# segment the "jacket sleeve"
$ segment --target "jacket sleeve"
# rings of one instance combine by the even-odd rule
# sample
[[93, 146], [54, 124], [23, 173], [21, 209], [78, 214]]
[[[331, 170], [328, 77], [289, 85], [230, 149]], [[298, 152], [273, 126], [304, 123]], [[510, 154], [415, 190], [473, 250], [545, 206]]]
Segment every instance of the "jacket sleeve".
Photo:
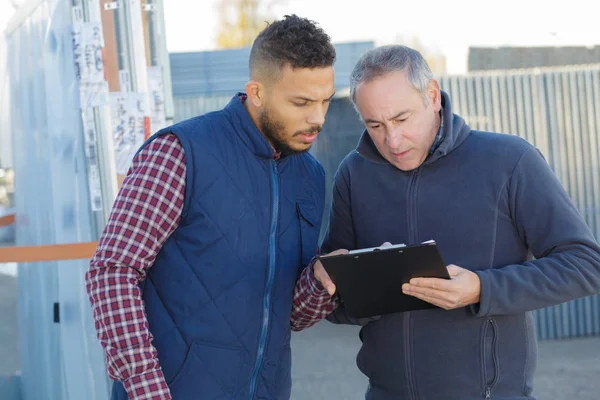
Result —
[[472, 311], [478, 316], [518, 313], [551, 306], [582, 297], [600, 293], [600, 249], [591, 231], [565, 190], [538, 150], [532, 147], [524, 153], [518, 162], [508, 184], [509, 207], [513, 222], [521, 238], [536, 259], [522, 264], [508, 265], [502, 268], [476, 271], [481, 281], [481, 292], [480, 303], [472, 307]]

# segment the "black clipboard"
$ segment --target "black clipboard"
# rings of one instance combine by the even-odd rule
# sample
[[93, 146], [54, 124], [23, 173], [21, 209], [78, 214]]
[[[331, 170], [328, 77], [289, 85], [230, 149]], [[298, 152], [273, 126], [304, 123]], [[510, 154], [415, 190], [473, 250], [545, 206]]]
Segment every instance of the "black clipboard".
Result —
[[411, 296], [405, 295], [402, 291], [402, 285], [415, 277], [430, 277], [450, 279], [446, 266], [434, 241], [425, 244], [388, 248], [375, 248], [363, 252], [332, 256], [320, 256], [319, 259], [332, 280], [336, 285], [338, 294], [344, 303], [348, 315], [357, 318], [362, 318], [408, 311], [436, 308], [436, 306]]

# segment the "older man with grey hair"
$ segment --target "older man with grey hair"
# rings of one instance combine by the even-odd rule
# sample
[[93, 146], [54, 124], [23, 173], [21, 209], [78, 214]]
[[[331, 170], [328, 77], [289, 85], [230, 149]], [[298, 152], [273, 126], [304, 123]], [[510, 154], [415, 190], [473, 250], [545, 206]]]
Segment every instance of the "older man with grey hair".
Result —
[[414, 279], [397, 289], [435, 305], [432, 309], [386, 315], [368, 320], [356, 321], [346, 315], [343, 301], [329, 318], [331, 322], [364, 324], [361, 331], [362, 347], [357, 358], [358, 367], [369, 379], [368, 400], [404, 399], [449, 400], [494, 399], [534, 399], [532, 383], [536, 364], [536, 338], [532, 310], [600, 292], [600, 247], [555, 175], [537, 149], [517, 136], [472, 130], [461, 117], [453, 113], [450, 97], [442, 91], [421, 54], [405, 46], [385, 46], [367, 52], [356, 65], [351, 78], [351, 98], [366, 127], [356, 149], [345, 158], [336, 173], [329, 227], [322, 246], [323, 253], [342, 248], [350, 250], [375, 246], [383, 242], [415, 244], [434, 239], [448, 267], [450, 280], [430, 278]]

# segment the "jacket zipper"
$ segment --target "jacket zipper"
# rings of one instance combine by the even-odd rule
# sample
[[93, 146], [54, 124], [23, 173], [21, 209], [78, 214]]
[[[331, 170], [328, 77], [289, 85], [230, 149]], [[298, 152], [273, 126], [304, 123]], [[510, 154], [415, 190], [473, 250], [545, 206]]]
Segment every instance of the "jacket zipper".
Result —
[[413, 360], [412, 349], [410, 345], [410, 322], [411, 312], [404, 312], [404, 330], [405, 344], [405, 363], [406, 375], [408, 384], [409, 392], [409, 399], [413, 400], [417, 398], [415, 392], [412, 373], [412, 366]]
[[[497, 335], [496, 322], [491, 318], [489, 317], [483, 330], [482, 347], [482, 366], [485, 394], [485, 400], [491, 400], [491, 393], [496, 384], [498, 373], [498, 365], [496, 353], [497, 339]], [[492, 339], [490, 357], [491, 355], [494, 368], [494, 375], [490, 383], [488, 379], [486, 356], [488, 356], [486, 346], [488, 329], [492, 329]]]
[[[411, 345], [411, 331], [410, 327], [411, 319], [411, 312], [404, 312], [404, 326], [405, 350], [406, 358], [405, 365], [409, 391], [409, 395], [410, 399], [417, 399], [416, 385], [412, 371], [413, 357], [413, 353]], [[407, 217], [409, 237], [410, 243], [413, 244], [417, 242], [417, 234], [414, 221], [416, 217], [416, 200], [412, 197], [416, 197], [415, 188], [418, 177], [420, 171], [420, 167], [413, 171], [410, 179], [407, 200]]]
[[273, 200], [271, 222], [269, 242], [269, 260], [268, 277], [265, 289], [265, 293], [263, 301], [263, 316], [258, 349], [257, 351], [255, 367], [253, 373], [250, 384], [249, 399], [252, 400], [255, 394], [257, 378], [262, 365], [270, 320], [271, 300], [271, 293], [275, 274], [276, 260], [276, 239], [279, 209], [279, 181], [277, 165], [275, 160], [271, 160], [271, 165], [272, 199]]

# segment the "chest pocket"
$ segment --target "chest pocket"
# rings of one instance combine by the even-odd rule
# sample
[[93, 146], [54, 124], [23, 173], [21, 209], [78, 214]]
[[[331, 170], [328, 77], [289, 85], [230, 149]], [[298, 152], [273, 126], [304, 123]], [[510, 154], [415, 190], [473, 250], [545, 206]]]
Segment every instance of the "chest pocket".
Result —
[[296, 206], [300, 228], [300, 235], [301, 261], [303, 266], [306, 266], [316, 254], [317, 251], [321, 216], [318, 215], [316, 208], [313, 203], [305, 201], [298, 201]]

